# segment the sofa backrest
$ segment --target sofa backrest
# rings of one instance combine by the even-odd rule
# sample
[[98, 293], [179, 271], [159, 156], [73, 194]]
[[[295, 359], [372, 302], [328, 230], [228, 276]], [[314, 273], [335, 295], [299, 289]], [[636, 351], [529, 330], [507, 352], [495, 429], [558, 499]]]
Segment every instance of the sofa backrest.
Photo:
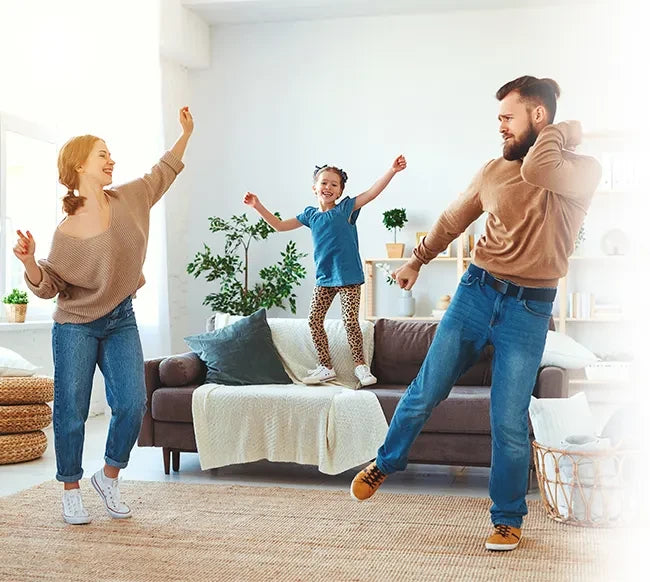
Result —
[[[372, 369], [373, 373], [378, 379], [378, 384], [397, 384], [402, 385], [409, 384], [417, 375], [427, 353], [434, 336], [438, 323], [433, 321], [415, 320], [408, 321], [385, 319], [380, 319], [375, 322], [375, 342]], [[457, 381], [457, 385], [489, 386], [491, 382], [491, 363], [493, 347], [487, 346], [483, 351], [478, 361]]]

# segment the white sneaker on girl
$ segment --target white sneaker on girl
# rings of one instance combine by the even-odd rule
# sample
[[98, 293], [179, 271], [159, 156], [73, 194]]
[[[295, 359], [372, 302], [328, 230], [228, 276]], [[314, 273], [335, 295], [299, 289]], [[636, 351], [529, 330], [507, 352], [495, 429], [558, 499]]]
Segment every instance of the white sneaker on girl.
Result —
[[62, 500], [62, 504], [63, 508], [62, 513], [64, 521], [70, 524], [77, 525], [90, 523], [91, 519], [83, 504], [81, 493], [79, 488], [64, 490]]
[[129, 518], [132, 514], [128, 506], [120, 500], [119, 479], [113, 479], [106, 476], [102, 468], [94, 474], [91, 479], [91, 483], [104, 502], [107, 511], [111, 517], [118, 519]]
[[371, 373], [368, 365], [365, 364], [356, 366], [354, 372], [359, 381], [362, 386], [367, 386], [372, 385], [377, 383], [377, 378]]
[[334, 370], [327, 367], [321, 364], [317, 368], [308, 371], [309, 375], [303, 378], [302, 381], [307, 385], [312, 385], [321, 383], [335, 378], [336, 374]]

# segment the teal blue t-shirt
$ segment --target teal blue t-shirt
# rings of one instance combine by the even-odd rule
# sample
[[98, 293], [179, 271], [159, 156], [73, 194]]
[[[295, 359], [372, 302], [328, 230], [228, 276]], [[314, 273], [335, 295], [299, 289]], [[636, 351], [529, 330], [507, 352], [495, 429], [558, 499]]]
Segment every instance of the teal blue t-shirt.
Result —
[[310, 206], [296, 217], [301, 223], [311, 229], [314, 251], [314, 260], [316, 268], [316, 286], [330, 287], [360, 284], [364, 282], [363, 270], [360, 257], [356, 221], [359, 214], [359, 210], [354, 211], [355, 198], [345, 197], [331, 210], [323, 212], [318, 208]]

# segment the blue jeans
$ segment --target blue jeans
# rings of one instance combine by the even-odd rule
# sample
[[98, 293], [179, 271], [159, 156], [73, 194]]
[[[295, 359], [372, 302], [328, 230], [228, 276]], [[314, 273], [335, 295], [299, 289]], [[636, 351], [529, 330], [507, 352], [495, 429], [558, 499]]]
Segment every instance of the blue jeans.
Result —
[[483, 347], [488, 343], [494, 345], [490, 412], [492, 451], [489, 491], [493, 503], [491, 510], [492, 523], [521, 527], [523, 516], [527, 514], [526, 497], [530, 451], [528, 424], [528, 409], [544, 347], [553, 302], [525, 300], [503, 295], [485, 283], [480, 277], [467, 271], [462, 277], [451, 304], [438, 326], [428, 353], [416, 378], [411, 382], [396, 408], [384, 443], [379, 450], [376, 461], [378, 468], [387, 474], [406, 468], [409, 449], [436, 405], [445, 399], [458, 378], [476, 362]]
[[56, 479], [63, 482], [76, 482], [83, 476], [82, 457], [86, 421], [88, 416], [94, 372], [98, 364], [105, 380], [107, 400], [112, 412], [104, 456], [106, 464], [119, 468], [127, 467], [130, 453], [138, 436], [145, 410], [146, 398], [144, 375], [144, 359], [130, 296], [106, 315], [96, 320], [85, 324], [55, 323], [52, 330], [52, 344], [54, 360], [54, 397], [53, 420], [57, 470]]

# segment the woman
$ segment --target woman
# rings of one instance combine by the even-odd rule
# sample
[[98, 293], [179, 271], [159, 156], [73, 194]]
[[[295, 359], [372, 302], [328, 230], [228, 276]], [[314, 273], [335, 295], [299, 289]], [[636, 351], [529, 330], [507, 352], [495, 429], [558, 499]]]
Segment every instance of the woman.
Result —
[[88, 135], [72, 138], [61, 149], [58, 159], [59, 181], [69, 189], [62, 202], [66, 217], [56, 228], [48, 260], [34, 261], [35, 242], [29, 231], [19, 232], [14, 254], [24, 264], [26, 285], [40, 298], [57, 298], [52, 335], [55, 389], [53, 419], [58, 481], [63, 481], [63, 518], [69, 524], [83, 524], [91, 522], [80, 495], [79, 481], [83, 475], [82, 462], [85, 423], [87, 419], [95, 367], [99, 365], [105, 380], [107, 400], [111, 410], [103, 467], [90, 480], [113, 518], [131, 517], [130, 508], [121, 500], [118, 479], [120, 469], [126, 467], [141, 426], [146, 400], [143, 355], [131, 301], [136, 292], [144, 283], [142, 272], [148, 241], [150, 209], [162, 196], [183, 168], [182, 158], [193, 129], [193, 119], [186, 106], [179, 113], [182, 134], [175, 144], [144, 177], [112, 189], [105, 189], [111, 184], [114, 162], [104, 140]]

